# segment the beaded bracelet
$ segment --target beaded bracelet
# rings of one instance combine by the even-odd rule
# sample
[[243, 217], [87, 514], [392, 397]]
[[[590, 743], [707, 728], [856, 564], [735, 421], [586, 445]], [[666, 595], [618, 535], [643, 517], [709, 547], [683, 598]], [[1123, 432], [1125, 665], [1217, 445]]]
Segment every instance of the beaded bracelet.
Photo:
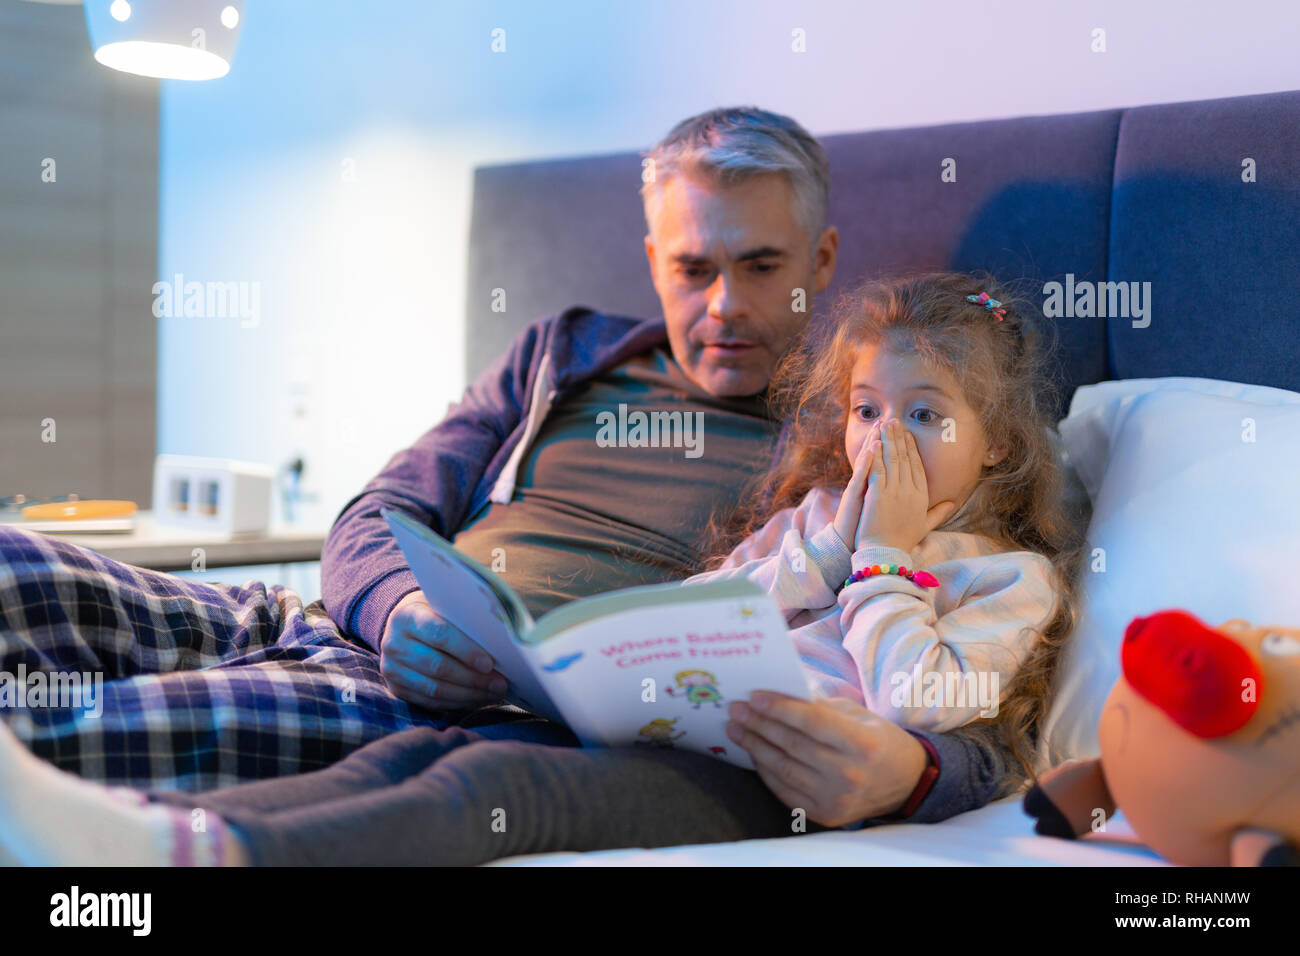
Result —
[[843, 587], [864, 580], [870, 576], [888, 573], [904, 577], [923, 587], [937, 587], [939, 583], [934, 576], [923, 570], [908, 569], [901, 565], [883, 565], [875, 564], [857, 571], [845, 580]]

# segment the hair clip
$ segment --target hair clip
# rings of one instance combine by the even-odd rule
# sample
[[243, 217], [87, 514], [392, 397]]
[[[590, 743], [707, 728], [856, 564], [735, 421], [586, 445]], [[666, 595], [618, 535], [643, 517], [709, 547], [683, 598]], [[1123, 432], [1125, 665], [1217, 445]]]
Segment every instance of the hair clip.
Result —
[[1006, 311], [1001, 302], [990, 297], [987, 292], [982, 291], [977, 295], [969, 295], [965, 297], [967, 301], [981, 305], [986, 309], [994, 313], [999, 322], [1005, 318]]

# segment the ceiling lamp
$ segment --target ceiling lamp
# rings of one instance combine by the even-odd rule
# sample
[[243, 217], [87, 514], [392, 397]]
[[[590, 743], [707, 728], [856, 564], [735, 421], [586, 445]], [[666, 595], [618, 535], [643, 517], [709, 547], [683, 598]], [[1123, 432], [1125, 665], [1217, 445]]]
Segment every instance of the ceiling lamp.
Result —
[[99, 63], [117, 70], [151, 77], [192, 80], [221, 78], [229, 71], [242, 19], [244, 0], [84, 0], [85, 14], [94, 56]]

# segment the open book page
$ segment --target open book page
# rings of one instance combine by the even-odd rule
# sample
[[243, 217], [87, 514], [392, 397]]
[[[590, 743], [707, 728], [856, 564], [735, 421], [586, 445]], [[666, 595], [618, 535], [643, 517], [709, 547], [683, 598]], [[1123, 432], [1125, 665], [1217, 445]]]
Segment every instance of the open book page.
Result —
[[[585, 744], [683, 748], [706, 754], [752, 770], [750, 757], [726, 736], [727, 706], [733, 700], [744, 700], [755, 690], [775, 690], [803, 699], [811, 698], [800, 660], [787, 631], [786, 622], [774, 602], [750, 581], [731, 580], [684, 587], [677, 585], [630, 589], [563, 606], [541, 618], [529, 640], [552, 699], [562, 702], [566, 723]], [[650, 592], [656, 592], [657, 603], [643, 604]]]
[[527, 661], [527, 650], [513, 637], [517, 633], [526, 633], [532, 625], [531, 617], [511, 588], [496, 575], [456, 549], [433, 531], [406, 515], [389, 509], [381, 509], [381, 514], [386, 520], [427, 600], [437, 613], [485, 650], [496, 662], [497, 668], [509, 681], [507, 700], [533, 713], [561, 723], [565, 720]]

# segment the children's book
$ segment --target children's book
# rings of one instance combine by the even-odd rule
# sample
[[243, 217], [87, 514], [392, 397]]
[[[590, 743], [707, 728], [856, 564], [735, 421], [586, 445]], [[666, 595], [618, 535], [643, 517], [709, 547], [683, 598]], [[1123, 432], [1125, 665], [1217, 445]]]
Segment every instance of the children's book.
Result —
[[402, 512], [380, 509], [431, 607], [493, 657], [509, 684], [508, 700], [532, 713], [567, 725], [585, 746], [636, 746], [695, 750], [752, 770], [749, 755], [726, 736], [727, 705], [758, 690], [773, 690], [803, 699], [811, 697], [800, 660], [777, 604], [750, 580], [734, 579], [687, 585], [673, 583], [624, 589], [569, 602], [534, 620], [515, 591], [499, 575], [465, 555], [432, 530]]

